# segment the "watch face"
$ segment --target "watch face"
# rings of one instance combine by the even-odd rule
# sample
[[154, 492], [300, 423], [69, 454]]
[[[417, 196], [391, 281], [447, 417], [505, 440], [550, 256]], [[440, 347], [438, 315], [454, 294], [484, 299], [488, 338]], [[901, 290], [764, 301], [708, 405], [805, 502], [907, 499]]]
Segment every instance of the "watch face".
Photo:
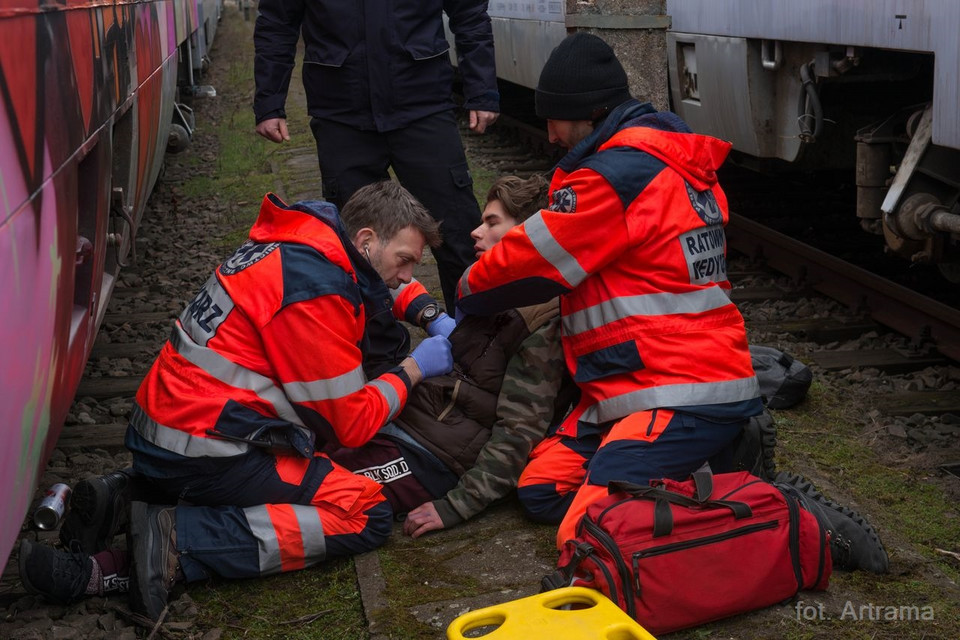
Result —
[[439, 308], [435, 305], [431, 304], [424, 308], [420, 319], [424, 322], [428, 322], [434, 320], [439, 314]]

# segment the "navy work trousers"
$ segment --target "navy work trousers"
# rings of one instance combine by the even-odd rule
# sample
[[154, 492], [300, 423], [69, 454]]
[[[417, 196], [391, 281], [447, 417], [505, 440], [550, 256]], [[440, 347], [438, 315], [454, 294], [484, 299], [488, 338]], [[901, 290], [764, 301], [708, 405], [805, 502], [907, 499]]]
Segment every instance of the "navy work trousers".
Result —
[[417, 120], [403, 128], [386, 132], [360, 130], [334, 121], [317, 118], [311, 119], [311, 128], [316, 140], [324, 198], [340, 208], [362, 186], [389, 178], [388, 169], [392, 168], [401, 184], [417, 198], [442, 225], [443, 245], [433, 250], [437, 262], [441, 286], [447, 310], [453, 315], [457, 283], [465, 268], [474, 261], [473, 241], [469, 233], [480, 224], [480, 210], [475, 196], [454, 110], [447, 110]]

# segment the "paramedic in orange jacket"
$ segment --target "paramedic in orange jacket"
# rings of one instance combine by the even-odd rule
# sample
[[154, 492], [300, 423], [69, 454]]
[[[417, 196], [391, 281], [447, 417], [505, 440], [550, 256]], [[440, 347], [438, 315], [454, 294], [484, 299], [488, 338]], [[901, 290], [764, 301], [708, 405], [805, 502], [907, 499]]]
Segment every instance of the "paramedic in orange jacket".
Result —
[[[425, 328], [431, 335], [409, 355], [398, 353], [394, 364], [371, 379], [363, 369], [376, 330], [392, 323], [433, 300], [411, 276], [426, 244], [439, 244], [438, 225], [423, 206], [396, 182], [380, 182], [359, 189], [341, 212], [327, 202], [302, 202], [289, 206], [268, 193], [247, 241], [214, 272], [176, 322], [169, 339], [138, 390], [126, 437], [136, 476], [161, 492], [167, 505], [186, 500], [176, 507], [131, 503], [127, 558], [98, 544], [113, 537], [131, 493], [128, 472], [118, 472], [90, 483], [81, 508], [95, 535], [110, 534], [87, 543], [84, 555], [31, 544], [21, 559], [21, 576], [30, 590], [62, 603], [115, 588], [128, 565], [131, 608], [155, 620], [162, 614], [173, 582], [198, 580], [214, 574], [230, 578], [254, 577], [304, 568], [328, 558], [366, 551], [382, 544], [391, 532], [392, 512], [377, 483], [340, 467], [321, 451], [326, 447], [361, 446], [401, 411], [412, 387], [424, 378], [449, 372], [453, 365], [448, 335], [454, 320], [435, 314]], [[390, 292], [404, 284], [402, 303], [393, 304]]]
[[558, 546], [571, 537], [587, 505], [606, 494], [609, 480], [626, 480], [646, 484], [652, 477], [684, 478], [711, 458], [717, 470], [724, 470], [719, 456], [751, 417], [763, 411], [741, 314], [728, 297], [723, 226], [728, 218], [726, 199], [715, 174], [729, 151], [729, 143], [695, 134], [674, 114], [658, 111], [630, 97], [626, 74], [610, 47], [595, 36], [576, 32], [554, 49], [542, 71], [535, 97], [537, 115], [546, 118], [550, 139], [570, 150], [554, 170], [549, 207], [508, 233], [461, 277], [459, 307], [467, 314], [487, 314], [561, 295], [562, 339], [567, 367], [581, 391], [580, 401], [555, 432], [535, 448], [520, 480], [519, 496], [530, 518], [560, 524]]

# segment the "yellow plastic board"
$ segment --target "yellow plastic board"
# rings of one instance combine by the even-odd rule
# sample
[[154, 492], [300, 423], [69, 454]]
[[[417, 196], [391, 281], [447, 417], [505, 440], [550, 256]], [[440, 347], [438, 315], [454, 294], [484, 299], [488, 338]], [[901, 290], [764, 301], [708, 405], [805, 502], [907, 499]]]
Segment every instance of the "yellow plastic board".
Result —
[[582, 587], [567, 587], [465, 613], [454, 620], [447, 628], [447, 640], [465, 640], [471, 638], [481, 638], [485, 640], [531, 640], [535, 638], [548, 638], [552, 640], [656, 640], [652, 635], [600, 592]]

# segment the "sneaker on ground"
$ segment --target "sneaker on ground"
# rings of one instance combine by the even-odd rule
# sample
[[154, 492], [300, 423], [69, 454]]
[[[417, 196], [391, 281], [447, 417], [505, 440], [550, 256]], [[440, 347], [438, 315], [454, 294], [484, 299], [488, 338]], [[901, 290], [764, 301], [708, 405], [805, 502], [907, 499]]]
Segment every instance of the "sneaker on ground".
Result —
[[65, 547], [70, 548], [76, 545], [85, 553], [92, 555], [108, 548], [112, 540], [126, 524], [131, 491], [131, 471], [118, 471], [102, 476], [83, 480], [77, 483], [71, 494], [69, 511], [60, 530], [60, 540]]
[[175, 507], [150, 505], [143, 502], [133, 501], [130, 510], [130, 529], [127, 537], [129, 557], [131, 562], [129, 592], [131, 610], [155, 621], [159, 619], [167, 605], [169, 594], [176, 582], [179, 563], [179, 554], [176, 549]]
[[61, 551], [48, 546], [36, 543], [25, 538], [21, 540], [19, 552], [19, 569], [21, 582], [29, 593], [42, 596], [52, 602], [59, 604], [70, 604], [79, 600], [84, 596], [93, 571], [93, 562], [91, 557], [85, 553]]
[[774, 484], [797, 498], [801, 506], [813, 514], [827, 531], [830, 538], [831, 555], [835, 567], [851, 570], [860, 569], [878, 573], [885, 573], [889, 567], [889, 558], [879, 537], [874, 528], [859, 513], [832, 501], [823, 496], [810, 481], [798, 474], [782, 472], [775, 477]]

